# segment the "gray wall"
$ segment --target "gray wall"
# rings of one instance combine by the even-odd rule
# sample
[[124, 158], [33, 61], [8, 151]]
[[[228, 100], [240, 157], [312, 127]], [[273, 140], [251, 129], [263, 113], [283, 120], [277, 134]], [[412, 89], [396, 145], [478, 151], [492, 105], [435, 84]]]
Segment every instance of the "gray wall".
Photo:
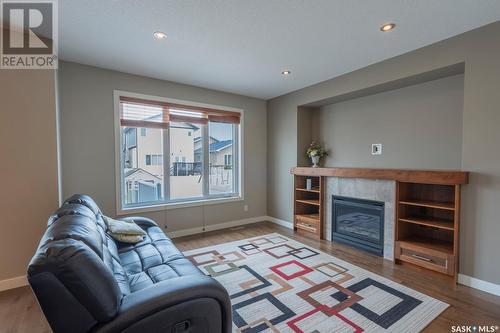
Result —
[[[463, 75], [450, 77], [326, 106], [312, 112], [312, 139], [323, 144], [330, 149], [330, 154], [324, 161], [324, 166], [351, 167], [363, 167], [412, 168], [461, 169], [463, 98]], [[372, 143], [383, 143], [383, 155], [371, 155], [371, 147]], [[298, 127], [305, 126], [299, 120]]]
[[[115, 181], [113, 89], [145, 94], [239, 108], [244, 109], [244, 193], [245, 201], [208, 205], [201, 207], [181, 208], [139, 214], [155, 219], [162, 225], [168, 225], [167, 232], [253, 217], [266, 215], [266, 102], [262, 100], [143, 77], [67, 62], [61, 62], [59, 72], [61, 129], [62, 189], [64, 198], [74, 193], [86, 193], [94, 198], [106, 214], [115, 215], [116, 211]], [[244, 204], [248, 204], [248, 212], [244, 211]]]
[[57, 152], [56, 133], [55, 75], [53, 70], [0, 70], [0, 154], [2, 177], [2, 192], [0, 203], [2, 230], [0, 238], [0, 281], [25, 275], [28, 264], [46, 227], [48, 217], [58, 206]]
[[297, 110], [298, 106], [384, 84], [460, 63], [465, 63], [463, 120], [461, 169], [471, 171], [470, 183], [463, 187], [460, 272], [464, 274], [495, 283], [500, 284], [500, 265], [492, 264], [491, 257], [500, 251], [498, 239], [500, 231], [500, 155], [498, 145], [500, 141], [500, 114], [499, 110], [500, 100], [500, 21], [492, 24], [443, 41], [318, 84], [268, 101], [268, 214], [279, 219], [292, 221], [293, 180], [289, 172], [290, 168], [297, 165], [297, 152], [298, 143], [297, 134], [300, 129], [297, 125]]

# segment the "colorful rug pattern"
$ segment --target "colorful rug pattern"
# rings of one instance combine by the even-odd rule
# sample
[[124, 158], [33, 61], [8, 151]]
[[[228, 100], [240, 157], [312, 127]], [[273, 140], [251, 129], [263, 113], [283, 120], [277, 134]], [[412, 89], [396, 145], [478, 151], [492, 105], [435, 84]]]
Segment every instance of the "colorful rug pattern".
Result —
[[248, 333], [264, 332], [269, 333], [287, 332], [294, 333], [369, 332], [419, 332], [443, 311], [447, 308], [447, 304], [411, 289], [278, 234], [271, 234], [250, 239], [189, 251], [184, 254], [206, 274], [215, 278], [227, 289], [232, 301], [233, 311], [233, 331]]

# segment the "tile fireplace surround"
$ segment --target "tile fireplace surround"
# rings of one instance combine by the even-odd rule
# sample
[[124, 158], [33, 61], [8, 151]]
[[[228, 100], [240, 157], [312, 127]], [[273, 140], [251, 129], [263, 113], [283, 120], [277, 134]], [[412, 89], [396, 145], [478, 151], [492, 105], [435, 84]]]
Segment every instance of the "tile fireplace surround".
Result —
[[395, 216], [396, 182], [392, 180], [379, 180], [356, 178], [326, 177], [325, 200], [326, 205], [324, 227], [326, 240], [331, 240], [332, 226], [332, 195], [371, 200], [380, 201], [385, 203], [385, 209], [384, 213], [385, 217], [384, 226], [384, 258], [393, 261], [394, 259], [394, 238]]

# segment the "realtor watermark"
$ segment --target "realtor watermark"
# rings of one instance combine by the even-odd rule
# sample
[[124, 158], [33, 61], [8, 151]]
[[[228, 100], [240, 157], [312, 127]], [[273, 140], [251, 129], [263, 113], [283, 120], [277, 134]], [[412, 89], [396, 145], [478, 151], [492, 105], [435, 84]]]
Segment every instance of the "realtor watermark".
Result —
[[498, 325], [452, 325], [450, 331], [453, 333], [492, 333], [499, 332], [499, 328], [500, 329]]
[[37, 1], [15, 0], [1, 0], [0, 5], [1, 9], [0, 16], [2, 20], [1, 32], [0, 69], [56, 69], [58, 65], [57, 49], [58, 50], [57, 0], [41, 0]]

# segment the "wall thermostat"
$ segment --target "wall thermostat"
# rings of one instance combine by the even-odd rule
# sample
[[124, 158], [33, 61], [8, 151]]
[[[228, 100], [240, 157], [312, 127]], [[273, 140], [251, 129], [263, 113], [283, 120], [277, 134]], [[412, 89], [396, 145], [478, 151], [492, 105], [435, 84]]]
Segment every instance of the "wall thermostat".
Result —
[[382, 155], [382, 149], [383, 145], [381, 144], [372, 144], [371, 153], [373, 155]]

